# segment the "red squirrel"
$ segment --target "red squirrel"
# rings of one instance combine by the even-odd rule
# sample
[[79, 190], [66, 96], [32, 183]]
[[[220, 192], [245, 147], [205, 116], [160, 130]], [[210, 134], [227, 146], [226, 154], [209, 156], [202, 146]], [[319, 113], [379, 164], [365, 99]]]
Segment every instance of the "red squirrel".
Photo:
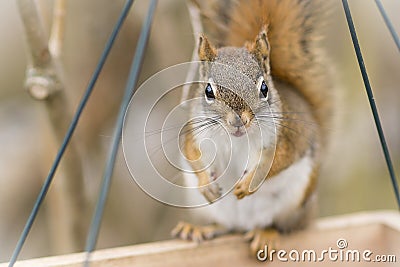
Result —
[[[224, 0], [220, 1], [194, 1], [201, 12], [207, 35], [200, 35], [198, 52], [199, 58], [204, 64], [211, 63], [226, 65], [247, 76], [249, 81], [243, 82], [231, 73], [211, 67], [199, 74], [208, 83], [199, 85], [194, 94], [203, 101], [193, 102], [190, 116], [208, 115], [218, 123], [206, 127], [199, 135], [190, 130], [185, 132], [183, 152], [194, 172], [185, 174], [186, 181], [199, 185], [200, 192], [212, 205], [199, 208], [199, 212], [212, 223], [204, 226], [180, 222], [171, 233], [179, 238], [199, 241], [230, 232], [245, 232], [254, 253], [268, 244], [273, 244], [281, 232], [288, 232], [305, 227], [312, 216], [316, 201], [316, 188], [319, 171], [329, 138], [328, 128], [331, 122], [334, 103], [330, 76], [331, 72], [319, 43], [322, 20], [327, 1], [303, 0]], [[224, 142], [218, 141], [217, 127], [222, 127], [228, 131], [236, 149], [240, 149], [246, 134], [251, 143], [253, 127], [260, 127], [264, 137], [255, 146], [250, 144], [249, 163], [231, 192], [220, 199], [220, 186], [217, 182], [210, 184], [222, 171], [217, 162], [207, 167], [201, 162], [200, 139], [210, 137], [215, 141], [216, 146], [223, 150]], [[264, 180], [263, 184], [256, 190], [249, 190], [252, 179]], [[272, 162], [268, 161], [267, 151], [272, 145], [276, 146]], [[224, 87], [236, 88], [233, 92]], [[272, 124], [277, 132], [269, 129]], [[257, 167], [264, 171], [256, 172]], [[253, 164], [256, 158], [261, 160]]]

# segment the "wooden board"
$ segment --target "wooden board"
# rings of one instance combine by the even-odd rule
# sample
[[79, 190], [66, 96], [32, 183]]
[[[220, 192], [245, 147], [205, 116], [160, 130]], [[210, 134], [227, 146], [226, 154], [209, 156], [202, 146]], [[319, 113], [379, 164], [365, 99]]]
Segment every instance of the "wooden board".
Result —
[[[311, 263], [308, 259], [311, 250], [316, 251], [316, 257], [311, 253], [311, 260], [318, 259], [313, 265], [320, 266], [394, 266], [394, 263], [381, 263], [374, 262], [376, 256], [386, 256], [386, 260], [393, 260], [400, 261], [400, 214], [395, 211], [381, 211], [377, 212], [362, 213], [319, 219], [307, 230], [283, 236], [276, 249], [286, 251], [279, 261], [276, 251], [273, 261], [260, 262], [257, 258], [249, 253], [248, 244], [241, 235], [229, 235], [199, 244], [178, 240], [172, 240], [96, 251], [91, 256], [91, 267], [138, 266], [144, 267], [163, 266], [167, 267], [194, 266], [203, 266], [207, 267], [214, 266], [265, 266], [278, 266], [285, 257], [288, 261], [285, 265], [294, 266], [307, 266]], [[17, 263], [15, 267], [42, 267], [46, 266], [59, 267], [80, 267], [85, 258], [85, 253], [74, 254], [22, 261]], [[332, 261], [326, 251], [324, 261], [318, 261], [323, 250], [332, 251]], [[367, 255], [372, 261], [368, 263], [363, 260], [362, 255], [368, 249], [372, 254]], [[347, 247], [339, 250], [337, 243], [339, 239], [345, 240]], [[299, 255], [300, 262], [294, 262], [288, 255], [294, 256]], [[359, 253], [361, 262], [353, 261], [357, 259], [357, 255], [352, 253]], [[6, 267], [8, 264], [0, 264], [0, 267]], [[336, 254], [338, 259], [334, 260]], [[335, 255], [334, 250], [338, 251]]]

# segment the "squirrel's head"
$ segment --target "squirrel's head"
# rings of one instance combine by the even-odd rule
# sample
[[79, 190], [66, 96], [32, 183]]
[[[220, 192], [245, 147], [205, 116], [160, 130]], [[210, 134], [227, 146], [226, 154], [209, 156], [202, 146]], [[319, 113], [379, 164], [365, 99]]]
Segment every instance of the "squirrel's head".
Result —
[[201, 110], [202, 113], [223, 123], [226, 129], [233, 135], [239, 137], [251, 131], [255, 119], [258, 115], [266, 117], [271, 104], [278, 102], [278, 96], [273, 84], [271, 76], [269, 60], [270, 48], [267, 36], [267, 32], [265, 28], [253, 41], [240, 48], [236, 47], [224, 47], [216, 49], [204, 35], [200, 37], [199, 44], [199, 58], [203, 63], [203, 67], [200, 73], [202, 79], [207, 82], [200, 89], [198, 96], [203, 95]]

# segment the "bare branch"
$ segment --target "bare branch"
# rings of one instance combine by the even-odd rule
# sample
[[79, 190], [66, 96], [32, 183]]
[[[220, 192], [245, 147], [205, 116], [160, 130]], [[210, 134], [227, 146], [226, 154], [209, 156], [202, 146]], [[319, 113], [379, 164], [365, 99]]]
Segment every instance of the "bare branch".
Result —
[[[199, 61], [198, 52], [198, 38], [203, 31], [203, 28], [201, 22], [200, 15], [200, 11], [198, 7], [192, 1], [188, 1], [187, 4], [194, 36], [194, 42], [195, 46], [192, 55], [191, 61]], [[181, 103], [183, 103], [190, 98], [190, 92], [191, 82], [193, 82], [196, 75], [197, 68], [197, 64], [192, 64], [187, 74], [186, 82], [183, 88], [181, 99]], [[186, 104], [183, 104], [183, 107], [186, 107]]]
[[18, 0], [17, 3], [24, 27], [26, 39], [28, 46], [28, 50], [31, 60], [27, 70], [27, 77], [25, 85], [32, 97], [39, 100], [45, 99], [60, 89], [62, 85], [54, 70], [54, 65], [48, 48], [46, 35], [43, 27], [35, 1], [29, 0]]
[[[32, 0], [17, 0], [20, 15], [23, 23], [30, 62], [27, 68], [25, 86], [32, 97], [38, 100], [45, 100], [46, 108], [55, 137], [60, 144], [63, 139], [71, 118], [67, 101], [64, 90], [64, 86], [60, 78], [60, 72], [55, 61], [50, 54], [48, 47], [48, 42], [38, 9], [36, 1]], [[72, 141], [68, 147], [68, 152], [65, 156], [60, 173], [60, 186], [55, 186], [53, 191], [55, 200], [48, 203], [52, 217], [50, 222], [52, 229], [57, 228], [57, 236], [54, 237], [59, 240], [56, 246], [62, 250], [75, 251], [83, 248], [84, 240], [84, 226], [82, 220], [85, 213], [85, 200], [83, 186], [83, 179], [81, 159]]]
[[62, 51], [62, 47], [64, 38], [65, 18], [66, 8], [66, 0], [56, 0], [55, 2], [53, 14], [53, 20], [50, 37], [49, 43], [49, 47], [51, 54], [54, 58], [59, 59], [61, 55]]

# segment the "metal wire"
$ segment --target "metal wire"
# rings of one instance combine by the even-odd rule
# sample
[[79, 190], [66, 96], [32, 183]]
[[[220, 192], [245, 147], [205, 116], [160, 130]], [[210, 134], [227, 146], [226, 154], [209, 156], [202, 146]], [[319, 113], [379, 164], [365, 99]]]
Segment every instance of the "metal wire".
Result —
[[377, 6], [384, 20], [386, 25], [390, 32], [397, 47], [400, 53], [400, 41], [399, 37], [396, 32], [391, 21], [386, 12], [380, 0], [375, 0]]
[[12, 255], [9, 263], [9, 267], [13, 267], [22, 249], [24, 244], [41, 206], [46, 196], [60, 162], [68, 145], [75, 130], [82, 113], [91, 94], [101, 71], [122, 25], [125, 20], [134, 1], [135, 0], [127, 0], [127, 1], [115, 26], [106, 44], [97, 66], [90, 80], [86, 90], [73, 117], [59, 150], [55, 158], [47, 177], [44, 182], [36, 200], [33, 208], [28, 219]]
[[85, 252], [87, 252], [86, 259], [84, 266], [89, 266], [90, 256], [94, 250], [97, 242], [100, 226], [109, 189], [111, 184], [111, 180], [117, 153], [119, 148], [125, 114], [130, 102], [131, 96], [134, 94], [142, 64], [143, 59], [148, 40], [156, 6], [158, 1], [156, 0], [152, 0], [150, 3], [146, 19], [142, 27], [141, 33], [138, 42], [125, 90], [125, 93], [121, 104], [114, 131], [111, 144], [111, 150], [108, 157], [103, 177], [101, 189], [87, 239]]
[[398, 206], [400, 210], [400, 198], [398, 185], [393, 166], [391, 158], [387, 144], [385, 138], [377, 109], [374, 98], [371, 86], [369, 80], [367, 72], [362, 55], [355, 28], [352, 18], [349, 6], [347, 0], [342, 0], [343, 7], [345, 12], [346, 18], [351, 36], [357, 58], [360, 69], [371, 108], [376, 126], [382, 148], [391, 180]]

